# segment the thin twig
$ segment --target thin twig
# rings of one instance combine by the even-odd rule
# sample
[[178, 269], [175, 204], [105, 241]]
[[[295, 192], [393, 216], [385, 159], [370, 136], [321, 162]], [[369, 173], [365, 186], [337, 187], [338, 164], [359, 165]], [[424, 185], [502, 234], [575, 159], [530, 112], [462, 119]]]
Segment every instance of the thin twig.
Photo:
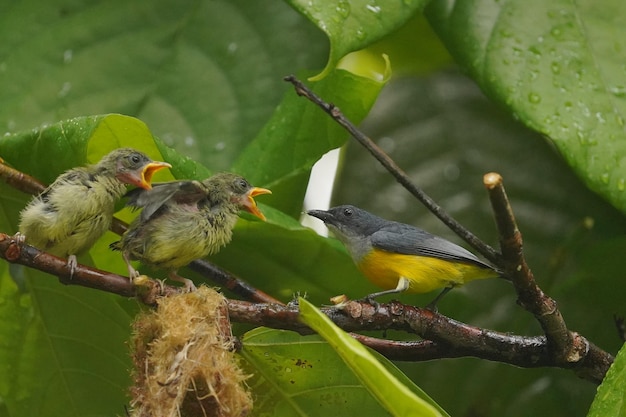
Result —
[[575, 339], [573, 334], [569, 331], [555, 301], [544, 293], [536, 284], [533, 274], [524, 257], [522, 236], [518, 228], [514, 215], [504, 188], [502, 177], [496, 173], [489, 173], [484, 176], [483, 181], [488, 192], [495, 216], [497, 228], [499, 232], [503, 263], [506, 274], [511, 280], [518, 295], [518, 303], [524, 308], [535, 316], [542, 328], [556, 358], [568, 362], [575, 362], [584, 356], [587, 346], [574, 343]]
[[420, 188], [415, 185], [407, 174], [379, 147], [368, 137], [358, 129], [345, 117], [337, 106], [326, 102], [307, 87], [292, 74], [283, 79], [293, 85], [297, 94], [306, 98], [317, 105], [327, 113], [340, 125], [345, 129], [389, 171], [396, 179], [402, 185], [413, 195], [430, 211], [459, 236], [491, 262], [497, 265], [499, 258], [497, 251], [480, 239], [451, 216]]
[[35, 195], [41, 193], [46, 187], [45, 185], [33, 177], [15, 169], [5, 164], [3, 160], [0, 157], [0, 178], [3, 178], [6, 183], [19, 190], [27, 194]]

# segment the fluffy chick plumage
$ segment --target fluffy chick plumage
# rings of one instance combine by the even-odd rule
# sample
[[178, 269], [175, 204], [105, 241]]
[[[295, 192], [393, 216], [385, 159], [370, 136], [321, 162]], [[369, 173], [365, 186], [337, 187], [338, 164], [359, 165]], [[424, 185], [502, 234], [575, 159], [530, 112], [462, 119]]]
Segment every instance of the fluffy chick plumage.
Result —
[[121, 250], [129, 269], [131, 280], [140, 274], [131, 266], [130, 260], [138, 260], [147, 266], [168, 270], [170, 278], [185, 283], [186, 288], [190, 290], [196, 288], [191, 281], [178, 275], [177, 270], [193, 261], [215, 253], [232, 239], [232, 230], [237, 222], [240, 209], [247, 210], [263, 220], [265, 219], [256, 206], [253, 196], [270, 193], [270, 191], [262, 188], [252, 187], [243, 177], [230, 173], [219, 173], [203, 181], [176, 181], [154, 185], [151, 191], [134, 190], [129, 193], [129, 205], [143, 208], [142, 213], [131, 225], [120, 241], [111, 245], [113, 249]]
[[60, 175], [53, 183], [37, 196], [33, 198], [21, 213], [19, 231], [24, 236], [26, 243], [57, 256], [70, 258], [70, 267], [75, 267], [75, 255], [89, 249], [95, 242], [111, 225], [115, 204], [126, 193], [126, 184], [132, 184], [147, 188], [153, 172], [161, 168], [171, 166], [166, 163], [154, 162], [144, 154], [131, 148], [119, 148], [104, 156], [96, 165], [74, 168]]

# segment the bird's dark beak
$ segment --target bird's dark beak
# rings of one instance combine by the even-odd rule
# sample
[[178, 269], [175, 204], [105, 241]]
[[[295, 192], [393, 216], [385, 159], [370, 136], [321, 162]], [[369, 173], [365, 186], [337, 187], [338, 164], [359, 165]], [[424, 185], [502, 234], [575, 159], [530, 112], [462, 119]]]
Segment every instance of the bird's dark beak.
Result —
[[171, 165], [169, 163], [157, 161], [153, 161], [145, 165], [142, 169], [140, 174], [140, 178], [137, 178], [138, 182], [133, 184], [144, 189], [148, 190], [152, 188], [151, 184], [152, 176], [159, 170], [165, 168], [171, 168]]
[[269, 189], [254, 187], [246, 193], [244, 203], [243, 201], [243, 206], [245, 210], [256, 216], [265, 222], [266, 219], [262, 212], [258, 208], [254, 197], [265, 194], [270, 194], [272, 193]]
[[317, 218], [321, 220], [326, 223], [332, 220], [333, 217], [331, 213], [327, 211], [321, 210], [310, 210], [306, 213], [309, 215]]

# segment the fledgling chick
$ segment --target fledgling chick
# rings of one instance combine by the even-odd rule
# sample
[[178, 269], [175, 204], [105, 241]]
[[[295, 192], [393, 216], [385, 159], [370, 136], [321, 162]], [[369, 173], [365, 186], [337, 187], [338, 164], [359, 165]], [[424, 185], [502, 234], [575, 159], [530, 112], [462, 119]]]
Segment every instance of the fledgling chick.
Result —
[[167, 270], [169, 278], [184, 283], [187, 291], [196, 290], [192, 281], [178, 275], [177, 270], [193, 261], [217, 252], [220, 248], [229, 243], [232, 237], [232, 231], [237, 221], [239, 212], [243, 209], [265, 221], [265, 217], [257, 207], [254, 197], [263, 194], [271, 194], [270, 190], [251, 186], [243, 177], [230, 173], [219, 173], [202, 181], [176, 181], [154, 185], [152, 190], [146, 191], [137, 189], [128, 193], [129, 200], [128, 205], [144, 208], [142, 213], [131, 225], [120, 241], [110, 245], [112, 249], [121, 251], [128, 268], [131, 280], [140, 275], [131, 265], [130, 260], [138, 260], [146, 265]]
[[143, 189], [151, 189], [150, 180], [157, 170], [172, 166], [167, 163], [153, 161], [143, 153], [130, 148], [119, 148], [106, 155], [95, 165], [73, 168], [60, 175], [54, 182], [41, 193], [30, 201], [20, 215], [19, 233], [28, 244], [59, 257], [67, 257], [71, 276], [77, 264], [76, 255], [90, 248], [110, 227], [116, 202], [126, 193], [126, 185], [134, 185]]

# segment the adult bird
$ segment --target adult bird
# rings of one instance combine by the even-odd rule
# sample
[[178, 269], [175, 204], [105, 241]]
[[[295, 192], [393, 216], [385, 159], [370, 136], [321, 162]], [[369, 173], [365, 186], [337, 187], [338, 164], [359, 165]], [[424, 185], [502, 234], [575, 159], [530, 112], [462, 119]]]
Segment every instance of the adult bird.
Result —
[[311, 210], [307, 213], [322, 220], [335, 235], [346, 247], [358, 268], [371, 282], [384, 290], [371, 294], [365, 298], [371, 301], [382, 295], [406, 291], [412, 293], [425, 293], [441, 288], [445, 289], [426, 307], [435, 311], [438, 300], [452, 288], [476, 279], [499, 277], [500, 273], [465, 249], [453, 243], [413, 226], [384, 219], [359, 208], [349, 205], [343, 205], [327, 210]]
[[143, 189], [149, 189], [152, 176], [156, 171], [172, 165], [164, 162], [155, 162], [143, 153], [131, 148], [118, 148], [104, 156], [97, 164], [70, 169], [62, 174], [42, 192], [33, 198], [20, 214], [19, 234], [20, 240], [56, 256], [67, 258], [71, 277], [77, 265], [76, 255], [88, 250], [110, 227], [116, 203], [127, 191], [126, 185], [134, 185]]
[[169, 278], [184, 283], [187, 290], [194, 290], [195, 286], [191, 280], [178, 275], [177, 270], [193, 261], [215, 253], [232, 239], [232, 231], [238, 219], [239, 211], [243, 209], [265, 221], [265, 217], [257, 207], [254, 197], [263, 194], [271, 194], [270, 190], [251, 186], [243, 177], [230, 173], [218, 173], [202, 181], [177, 181], [155, 184], [151, 191], [135, 190], [128, 193], [129, 200], [128, 205], [143, 209], [119, 242], [111, 244], [112, 249], [121, 251], [128, 268], [131, 280], [139, 276], [139, 272], [134, 269], [130, 261], [137, 260], [146, 265], [168, 271]]

